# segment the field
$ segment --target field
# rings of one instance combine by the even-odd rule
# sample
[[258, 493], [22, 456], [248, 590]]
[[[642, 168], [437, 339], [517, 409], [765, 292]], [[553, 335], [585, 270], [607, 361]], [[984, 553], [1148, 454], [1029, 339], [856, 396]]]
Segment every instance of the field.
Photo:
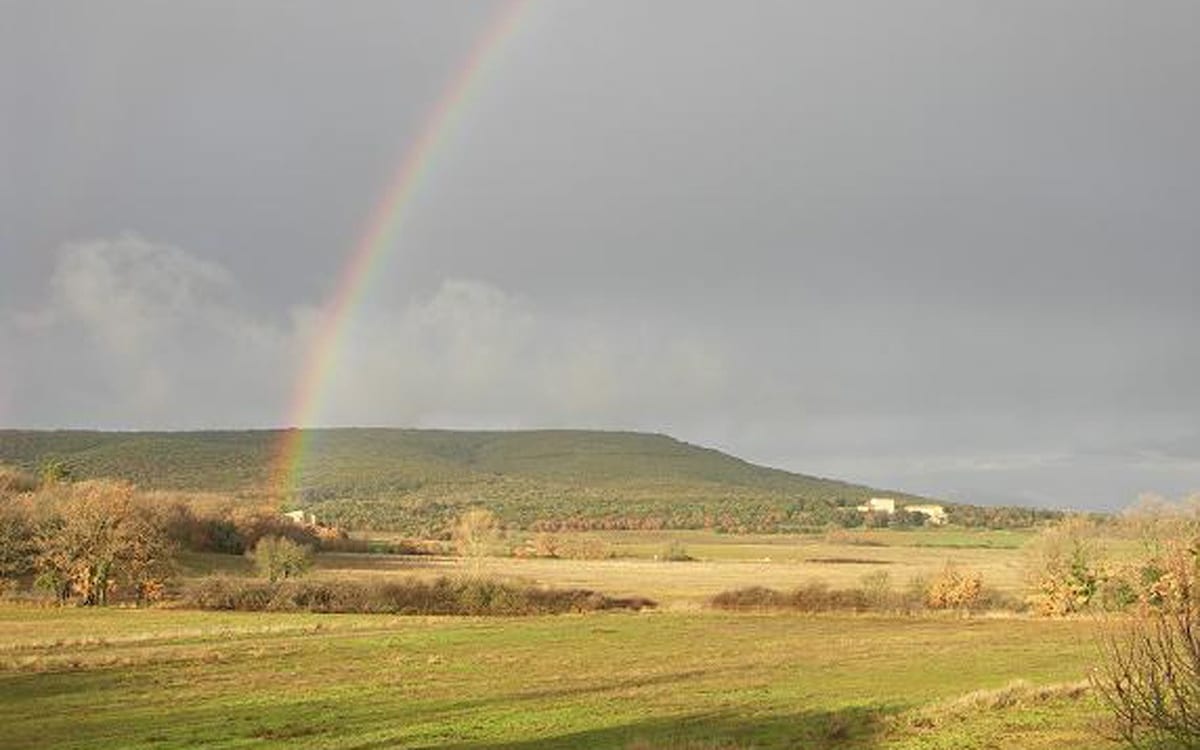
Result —
[[[1011, 532], [881, 531], [846, 537], [732, 536], [699, 532], [610, 532], [600, 536], [617, 558], [600, 560], [429, 559], [383, 555], [321, 554], [314, 578], [478, 574], [652, 596], [662, 603], [658, 611], [516, 618], [438, 618], [292, 613], [222, 613], [167, 609], [0, 607], [0, 718], [6, 748], [304, 747], [357, 749], [395, 747], [518, 748], [1106, 748], [1103, 713], [1093, 697], [1069, 686], [1086, 678], [1095, 656], [1089, 620], [1051, 620], [1019, 615], [933, 614], [910, 616], [716, 612], [703, 604], [718, 589], [757, 584], [783, 588], [815, 580], [854, 586], [866, 570], [887, 570], [900, 586], [907, 576], [937, 570], [949, 560], [979, 568], [990, 583], [1019, 594], [1025, 535]], [[247, 571], [243, 558], [196, 554], [186, 559], [193, 576], [217, 569], [233, 576]], [[653, 557], [670, 541], [684, 545], [696, 562], [663, 562]], [[1017, 679], [1033, 686], [1006, 690]]]
[[1018, 678], [1040, 685], [1080, 680], [1092, 657], [1084, 623], [1024, 620], [668, 613], [567, 616], [527, 619], [478, 619], [120, 610], [40, 610], [0, 609], [3, 638], [0, 715], [7, 748], [301, 747], [352, 748], [445, 746], [467, 748], [640, 747], [1055, 748], [1104, 746], [1091, 732], [1097, 709], [1088, 698], [1066, 698], [957, 716], [950, 713], [933, 728], [920, 728], [922, 712], [974, 690], [998, 688]]
[[[425, 577], [470, 572], [548, 585], [593, 588], [620, 596], [643, 595], [656, 599], [665, 608], [696, 608], [722, 590], [758, 585], [787, 589], [816, 581], [838, 588], [856, 588], [868, 573], [886, 572], [894, 587], [902, 588], [913, 578], [934, 575], [950, 563], [979, 571], [988, 585], [1016, 597], [1024, 592], [1025, 557], [1019, 548], [1031, 538], [1032, 532], [923, 530], [905, 531], [854, 532], [831, 538], [823, 535], [728, 535], [709, 532], [606, 532], [560, 536], [564, 540], [587, 539], [599, 544], [613, 558], [586, 560], [525, 559], [489, 556], [472, 562], [452, 557], [409, 557], [382, 555], [338, 554], [322, 555], [315, 575], [326, 578], [390, 575]], [[696, 560], [688, 562], [664, 562], [655, 558], [674, 542]]]

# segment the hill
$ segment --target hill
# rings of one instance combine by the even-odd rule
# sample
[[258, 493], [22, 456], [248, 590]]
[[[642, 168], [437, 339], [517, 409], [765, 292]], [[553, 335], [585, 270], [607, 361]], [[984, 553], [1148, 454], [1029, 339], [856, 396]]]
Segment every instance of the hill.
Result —
[[[755, 465], [721, 452], [648, 433], [557, 430], [499, 432], [349, 428], [313, 430], [308, 436], [310, 447], [300, 473], [297, 492], [284, 502], [306, 507], [329, 521], [357, 527], [396, 528], [416, 533], [439, 534], [464, 506], [486, 504], [509, 523], [524, 528], [715, 528], [731, 531], [775, 531], [860, 522], [854, 507], [869, 497], [885, 494], [905, 503], [925, 501], [920, 497]], [[50, 459], [62, 462], [75, 478], [121, 477], [150, 489], [224, 492], [249, 497], [266, 497], [271, 458], [283, 435], [282, 431], [117, 432], [0, 430], [0, 461], [34, 471]]]

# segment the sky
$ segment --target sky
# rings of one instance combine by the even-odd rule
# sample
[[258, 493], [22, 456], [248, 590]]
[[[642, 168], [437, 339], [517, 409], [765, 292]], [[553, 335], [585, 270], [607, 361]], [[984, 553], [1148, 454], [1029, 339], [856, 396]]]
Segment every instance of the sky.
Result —
[[[1176, 499], [1200, 490], [1200, 44], [1200, 5], [1190, 0], [822, 1], [529, 0], [480, 67], [405, 206], [404, 217], [341, 327], [333, 367], [320, 378], [310, 424], [474, 428], [578, 427], [662, 432], [772, 466], [971, 502], [1114, 510], [1149, 492]], [[430, 113], [504, 10], [498, 2], [255, 0], [0, 1], [0, 427], [175, 429], [271, 427], [294, 424], [293, 390], [311, 364], [328, 301]]]

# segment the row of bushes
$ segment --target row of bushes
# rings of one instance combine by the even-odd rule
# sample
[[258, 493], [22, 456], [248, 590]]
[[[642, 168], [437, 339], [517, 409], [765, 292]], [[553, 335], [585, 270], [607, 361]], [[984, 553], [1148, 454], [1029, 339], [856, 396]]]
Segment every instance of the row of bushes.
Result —
[[298, 611], [321, 613], [382, 613], [406, 615], [492, 615], [505, 616], [551, 614], [608, 610], [637, 610], [656, 607], [655, 601], [644, 598], [614, 598], [587, 589], [550, 589], [482, 579], [454, 579], [444, 577], [429, 581], [415, 580], [393, 581], [285, 581], [278, 583], [223, 577], [211, 577], [200, 581], [184, 592], [183, 605], [207, 610]]
[[874, 573], [864, 577], [862, 587], [835, 589], [822, 582], [812, 582], [788, 592], [759, 586], [728, 590], [717, 594], [710, 601], [712, 608], [734, 611], [781, 609], [803, 612], [864, 612], [911, 613], [926, 610], [952, 610], [971, 611], [1004, 610], [1017, 611], [1025, 608], [1021, 601], [984, 586], [978, 573], [948, 567], [931, 580], [916, 578], [903, 590], [892, 590], [886, 572]]

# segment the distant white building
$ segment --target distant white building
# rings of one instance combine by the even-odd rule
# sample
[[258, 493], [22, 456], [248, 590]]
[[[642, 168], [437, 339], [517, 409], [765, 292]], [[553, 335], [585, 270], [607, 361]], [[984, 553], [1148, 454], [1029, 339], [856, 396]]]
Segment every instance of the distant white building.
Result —
[[306, 525], [313, 526], [317, 525], [316, 517], [312, 514], [303, 510], [297, 510], [283, 513], [284, 517], [299, 525]]
[[895, 512], [895, 500], [892, 498], [870, 498], [865, 505], [861, 505], [856, 508], [861, 512], [872, 512], [877, 513], [890, 514]]
[[913, 513], [919, 513], [926, 516], [926, 522], [935, 525], [944, 525], [947, 521], [947, 514], [943, 506], [934, 504], [905, 505], [904, 510]]

